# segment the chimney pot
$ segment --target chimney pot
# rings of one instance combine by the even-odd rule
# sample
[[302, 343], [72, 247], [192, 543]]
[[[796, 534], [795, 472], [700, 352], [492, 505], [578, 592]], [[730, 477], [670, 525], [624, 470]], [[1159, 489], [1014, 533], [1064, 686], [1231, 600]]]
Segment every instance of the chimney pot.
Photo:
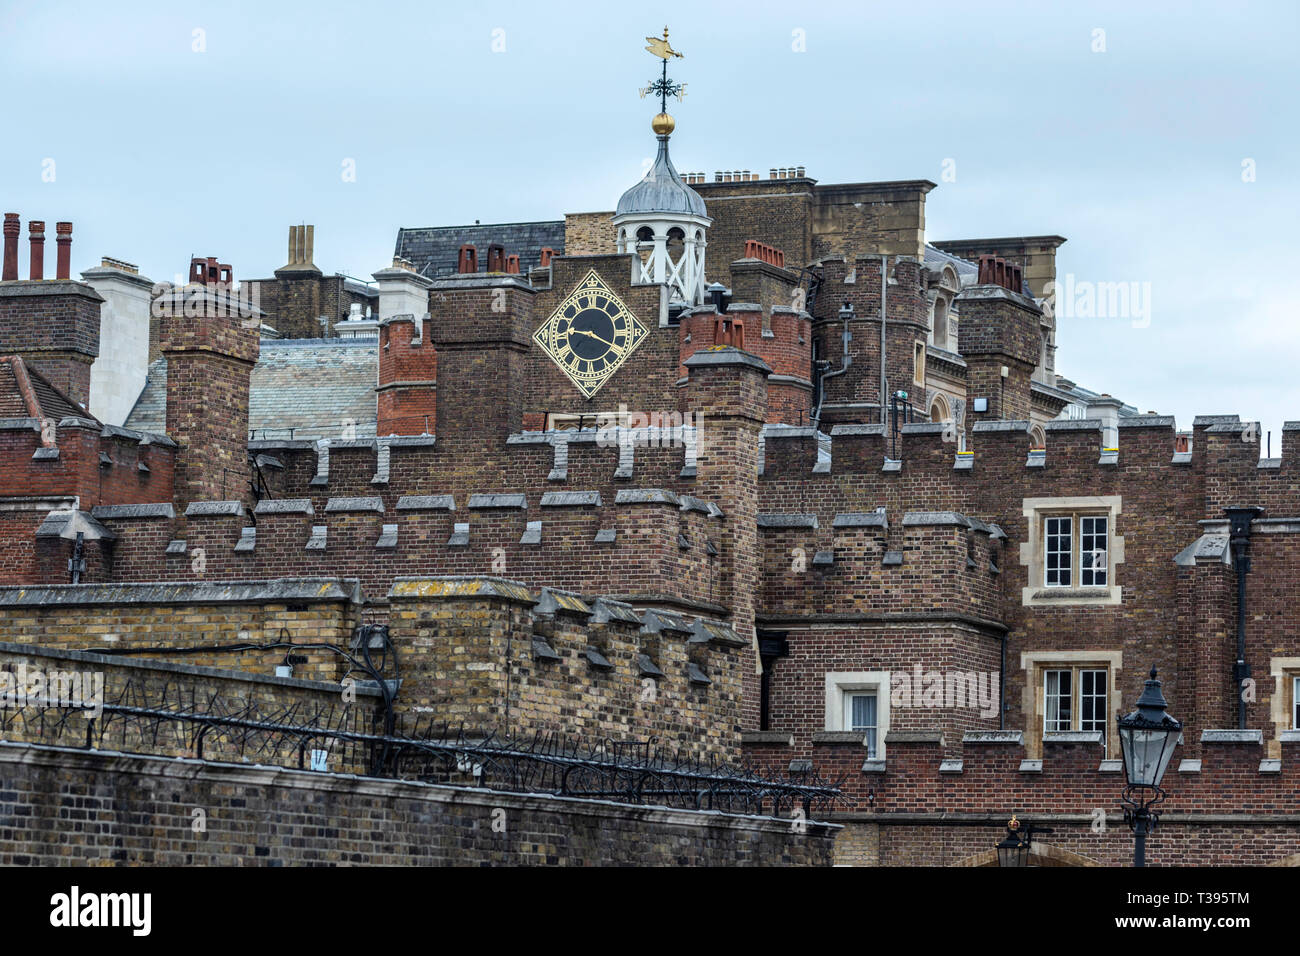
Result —
[[18, 280], [18, 238], [20, 230], [19, 213], [6, 213], [4, 217], [3, 230], [4, 241], [3, 270], [0, 274], [0, 281], [7, 281]]
[[56, 222], [56, 241], [57, 245], [56, 260], [56, 279], [66, 280], [70, 278], [70, 248], [72, 240], [71, 232], [74, 225], [70, 222]]
[[35, 220], [29, 220], [30, 266], [29, 278], [33, 280], [43, 280], [43, 264], [45, 235], [44, 231], [45, 225], [43, 221]]

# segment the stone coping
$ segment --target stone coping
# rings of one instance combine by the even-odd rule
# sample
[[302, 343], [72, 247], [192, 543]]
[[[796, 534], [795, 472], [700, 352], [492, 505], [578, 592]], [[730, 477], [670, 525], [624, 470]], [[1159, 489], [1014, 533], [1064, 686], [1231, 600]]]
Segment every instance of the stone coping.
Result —
[[[153, 658], [99, 653], [87, 650], [0, 641], [0, 653], [102, 666], [116, 666], [134, 670], [161, 672], [236, 681], [247, 683], [318, 690], [336, 695], [341, 685], [333, 682], [280, 677], [248, 671], [187, 664]], [[361, 696], [381, 698], [383, 693], [374, 681], [357, 681], [354, 686]]]
[[[626, 819], [630, 814], [646, 823], [789, 834], [790, 819], [710, 810], [689, 810], [628, 804], [614, 801], [449, 785], [260, 765], [62, 747], [0, 740], [0, 764], [24, 763], [66, 770], [85, 770], [88, 774], [119, 773], [133, 777], [155, 777], [165, 781], [196, 780], [219, 782], [235, 787], [286, 787], [307, 791], [353, 793], [395, 800], [412, 799], [434, 804], [481, 805], [485, 813], [507, 801], [522, 811], [571, 814], [600, 818]], [[832, 838], [844, 825], [810, 820], [811, 833]]]
[[0, 607], [36, 607], [147, 604], [188, 604], [322, 602], [345, 601], [359, 603], [361, 599], [360, 583], [355, 579], [323, 578], [281, 578], [267, 581], [171, 582], [29, 586], [0, 586]]

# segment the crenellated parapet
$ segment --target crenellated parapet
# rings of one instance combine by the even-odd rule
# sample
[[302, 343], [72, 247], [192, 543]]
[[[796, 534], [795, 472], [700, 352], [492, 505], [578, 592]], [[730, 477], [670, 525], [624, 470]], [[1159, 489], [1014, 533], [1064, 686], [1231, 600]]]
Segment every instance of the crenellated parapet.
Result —
[[[724, 564], [727, 558], [726, 516], [717, 503], [666, 489], [623, 488], [607, 497], [599, 491], [555, 488], [535, 496], [512, 493], [402, 495], [390, 504], [383, 496], [265, 499], [249, 510], [239, 500], [195, 501], [179, 517], [169, 503], [96, 509], [95, 517], [112, 541], [105, 546], [106, 566], [94, 579], [194, 581], [255, 578], [294, 574], [346, 573], [359, 579], [369, 595], [384, 595], [395, 578], [410, 572], [434, 574], [509, 574], [533, 587], [556, 586], [591, 593], [598, 590], [630, 600], [723, 613]], [[45, 579], [52, 583], [61, 579], [57, 561], [49, 561]]]
[[544, 588], [538, 591], [516, 581], [493, 577], [398, 578], [390, 592], [390, 633], [404, 664], [400, 706], [410, 712], [479, 732], [521, 736], [555, 731], [652, 745], [693, 757], [735, 758], [739, 752], [743, 649], [748, 645], [727, 625], [662, 610], [639, 611], [618, 600]]

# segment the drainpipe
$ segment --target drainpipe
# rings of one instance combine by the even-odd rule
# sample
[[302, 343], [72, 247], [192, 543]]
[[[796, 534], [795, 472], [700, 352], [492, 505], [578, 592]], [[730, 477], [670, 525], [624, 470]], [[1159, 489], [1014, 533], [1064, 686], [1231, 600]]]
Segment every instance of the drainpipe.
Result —
[[1245, 658], [1246, 594], [1246, 576], [1250, 570], [1250, 558], [1249, 551], [1251, 523], [1262, 511], [1256, 507], [1233, 507], [1225, 509], [1230, 523], [1230, 543], [1237, 582], [1237, 612], [1236, 616], [1237, 654], [1234, 670], [1234, 693], [1237, 698], [1238, 718], [1238, 729], [1246, 730], [1246, 703], [1242, 685], [1251, 674]]
[[887, 387], [886, 368], [886, 334], [887, 312], [887, 286], [888, 254], [880, 255], [881, 267], [880, 337], [879, 355], [880, 369], [880, 386], [879, 390], [881, 422], [888, 428], [888, 422], [886, 416]]

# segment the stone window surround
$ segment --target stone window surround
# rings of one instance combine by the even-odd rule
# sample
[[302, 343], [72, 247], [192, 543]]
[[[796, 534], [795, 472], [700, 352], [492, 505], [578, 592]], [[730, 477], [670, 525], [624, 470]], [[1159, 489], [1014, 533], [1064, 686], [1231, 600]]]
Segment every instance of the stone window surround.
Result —
[[833, 671], [825, 673], [825, 688], [824, 729], [829, 732], [842, 732], [845, 728], [845, 698], [848, 693], [875, 690], [877, 697], [877, 760], [885, 760], [885, 740], [890, 725], [890, 671]]
[[1123, 667], [1123, 651], [1077, 650], [1060, 651], [1021, 652], [1021, 668], [1025, 676], [1024, 688], [1022, 692], [1022, 714], [1026, 717], [1025, 740], [1027, 759], [1041, 759], [1045, 710], [1043, 695], [1043, 674], [1045, 670], [1069, 667], [1074, 668], [1107, 669], [1107, 692], [1106, 751], [1107, 757], [1116, 757], [1120, 754], [1116, 721], [1120, 714], [1120, 702], [1117, 690]]
[[[1022, 502], [1022, 513], [1026, 519], [1028, 540], [1020, 544], [1020, 564], [1028, 568], [1028, 583], [1022, 590], [1022, 607], [1050, 607], [1121, 604], [1122, 588], [1118, 582], [1118, 566], [1125, 561], [1124, 538], [1118, 534], [1118, 517], [1122, 512], [1122, 496], [1081, 496], [1052, 498], [1025, 498]], [[1079, 515], [1102, 514], [1108, 516], [1109, 547], [1108, 552], [1109, 563], [1106, 586], [1083, 588], [1077, 585], [1067, 588], [1047, 588], [1044, 584], [1045, 517], [1063, 514]], [[1075, 540], [1077, 550], [1078, 531], [1076, 527]]]
[[1268, 757], [1280, 757], [1280, 742], [1282, 732], [1296, 729], [1294, 696], [1295, 680], [1300, 678], [1300, 657], [1271, 657], [1270, 662], [1270, 673], [1276, 682], [1270, 705], [1271, 713], [1270, 717], [1275, 729], [1274, 738], [1268, 742]]

